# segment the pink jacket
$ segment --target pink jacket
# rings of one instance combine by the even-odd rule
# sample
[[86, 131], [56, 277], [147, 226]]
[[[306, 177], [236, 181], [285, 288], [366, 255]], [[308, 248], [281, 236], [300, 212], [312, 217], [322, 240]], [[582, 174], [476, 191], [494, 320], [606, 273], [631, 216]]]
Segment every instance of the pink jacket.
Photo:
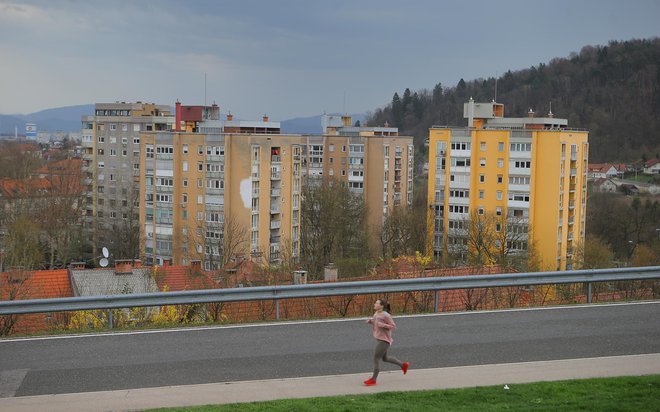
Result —
[[367, 322], [371, 324], [372, 326], [373, 335], [375, 339], [384, 341], [390, 343], [391, 345], [393, 341], [392, 336], [392, 331], [396, 326], [395, 322], [389, 313], [383, 311], [379, 313], [375, 313], [373, 318], [369, 318]]

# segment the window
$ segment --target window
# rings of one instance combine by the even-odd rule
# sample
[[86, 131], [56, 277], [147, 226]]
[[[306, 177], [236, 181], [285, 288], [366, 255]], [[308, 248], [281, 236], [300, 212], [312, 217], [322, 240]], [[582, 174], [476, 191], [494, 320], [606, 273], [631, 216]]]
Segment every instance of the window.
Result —
[[198, 162], [198, 171], [203, 171], [203, 162]]
[[480, 174], [479, 179], [480, 183], [485, 183], [485, 176], [484, 174]]
[[485, 212], [483, 207], [479, 207], [478, 210], [478, 214], [480, 215], [484, 215]]
[[329, 150], [330, 152], [334, 152], [334, 144], [330, 144], [329, 146]]
[[104, 149], [98, 149], [97, 151], [98, 155], [104, 155]]
[[481, 167], [485, 167], [486, 165], [486, 159], [484, 158], [480, 158], [480, 165]]
[[503, 152], [504, 150], [504, 142], [498, 142], [498, 150], [499, 152]]
[[117, 153], [116, 149], [110, 149], [110, 156], [116, 156], [117, 154]]
[[202, 188], [203, 186], [203, 181], [200, 177], [198, 180], [197, 178], [197, 186], [198, 188]]
[[480, 151], [486, 151], [486, 142], [481, 142], [480, 145]]
[[183, 154], [188, 154], [188, 146], [187, 144], [183, 144], [182, 146], [182, 150]]
[[498, 158], [497, 162], [497, 166], [498, 168], [502, 168], [504, 164], [504, 160], [502, 158]]
[[138, 145], [140, 144], [140, 138], [138, 137], [134, 137], [133, 140], [133, 144]]
[[483, 190], [479, 190], [479, 199], [484, 199], [485, 197], [485, 191]]
[[201, 205], [202, 203], [203, 205], [203, 195], [198, 195], [197, 202], [197, 204]]
[[198, 155], [202, 155], [204, 154], [204, 150], [202, 145], [198, 145]]
[[498, 200], [502, 200], [503, 195], [502, 191], [497, 191], [496, 194], [496, 199]]
[[98, 162], [98, 168], [104, 168], [104, 162]]
[[516, 168], [530, 168], [531, 166], [531, 162], [529, 161], [515, 161], [514, 164]]
[[182, 183], [183, 187], [187, 187], [188, 185], [188, 180], [187, 178], [183, 178], [182, 181]]
[[140, 124], [134, 124], [133, 127], [133, 131], [140, 131], [141, 127], [140, 128]]
[[116, 137], [112, 136], [110, 138], [110, 144], [116, 144], [117, 140]]
[[117, 125], [115, 124], [111, 124], [110, 126], [110, 130], [114, 131], [117, 130]]
[[182, 164], [182, 168], [184, 172], [187, 172], [188, 170], [188, 163], [187, 161], [183, 161]]
[[503, 182], [503, 175], [499, 174], [497, 176], [497, 182], [498, 184], [502, 184]]
[[498, 216], [502, 216], [502, 208], [500, 207], [496, 207], [496, 215]]
[[122, 137], [122, 144], [126, 145], [128, 141], [128, 138], [126, 137]]

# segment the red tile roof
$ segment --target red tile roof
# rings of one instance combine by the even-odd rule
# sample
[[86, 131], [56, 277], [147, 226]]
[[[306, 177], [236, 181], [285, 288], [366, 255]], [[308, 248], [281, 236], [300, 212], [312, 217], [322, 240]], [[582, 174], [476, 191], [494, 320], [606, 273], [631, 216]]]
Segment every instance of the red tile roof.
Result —
[[159, 291], [172, 291], [195, 290], [216, 288], [219, 287], [208, 272], [201, 271], [190, 266], [168, 266], [166, 267], [159, 267], [155, 270], [154, 274], [158, 287]]
[[[16, 300], [39, 299], [70, 297], [73, 295], [67, 269], [61, 269], [59, 270], [50, 270], [27, 272], [22, 273], [18, 272], [8, 272], [0, 273], [0, 300]], [[13, 333], [31, 333], [37, 331], [49, 329], [53, 324], [53, 320], [56, 314], [44, 313], [18, 315]]]

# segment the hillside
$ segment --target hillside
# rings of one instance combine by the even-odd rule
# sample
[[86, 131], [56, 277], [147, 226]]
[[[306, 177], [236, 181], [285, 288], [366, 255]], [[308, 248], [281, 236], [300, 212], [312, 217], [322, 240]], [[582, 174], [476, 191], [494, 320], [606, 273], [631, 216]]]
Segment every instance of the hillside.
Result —
[[[497, 79], [497, 102], [505, 104], [505, 117], [522, 117], [531, 108], [540, 115], [547, 115], [551, 101], [554, 116], [569, 119], [569, 127], [584, 128], [590, 130], [590, 162], [634, 161], [644, 154], [654, 156], [660, 152], [660, 38], [619, 42], [611, 42], [606, 46], [584, 46], [580, 52], [523, 70], [507, 72]], [[460, 80], [456, 86], [446, 87], [439, 83], [433, 89], [414, 92], [406, 89], [401, 96], [396, 92], [390, 103], [371, 114], [367, 120], [369, 124], [383, 124], [387, 122], [400, 128], [401, 133], [415, 136], [417, 146], [428, 136], [428, 129], [433, 125], [465, 126], [467, 121], [463, 117], [463, 103], [472, 97], [477, 101], [490, 101], [495, 97], [496, 78], [469, 80]]]
[[16, 126], [19, 134], [25, 134], [25, 123], [36, 123], [38, 131], [50, 131], [79, 132], [81, 129], [81, 115], [88, 115], [94, 113], [94, 104], [70, 106], [49, 109], [25, 115], [4, 115], [0, 114], [0, 135], [13, 135]]

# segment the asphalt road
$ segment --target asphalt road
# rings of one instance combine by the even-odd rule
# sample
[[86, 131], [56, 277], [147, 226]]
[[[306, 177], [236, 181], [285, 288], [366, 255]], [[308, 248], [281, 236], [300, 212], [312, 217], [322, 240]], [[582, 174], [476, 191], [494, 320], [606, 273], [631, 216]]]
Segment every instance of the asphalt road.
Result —
[[[149, 332], [9, 340], [0, 340], [0, 397], [70, 393], [265, 379], [370, 372], [374, 342], [365, 319], [270, 324]], [[432, 315], [394, 318], [398, 324], [390, 354], [411, 362], [415, 369], [640, 354], [660, 353], [660, 301], [636, 304], [599, 305], [527, 310]], [[381, 369], [388, 370], [392, 364]]]

